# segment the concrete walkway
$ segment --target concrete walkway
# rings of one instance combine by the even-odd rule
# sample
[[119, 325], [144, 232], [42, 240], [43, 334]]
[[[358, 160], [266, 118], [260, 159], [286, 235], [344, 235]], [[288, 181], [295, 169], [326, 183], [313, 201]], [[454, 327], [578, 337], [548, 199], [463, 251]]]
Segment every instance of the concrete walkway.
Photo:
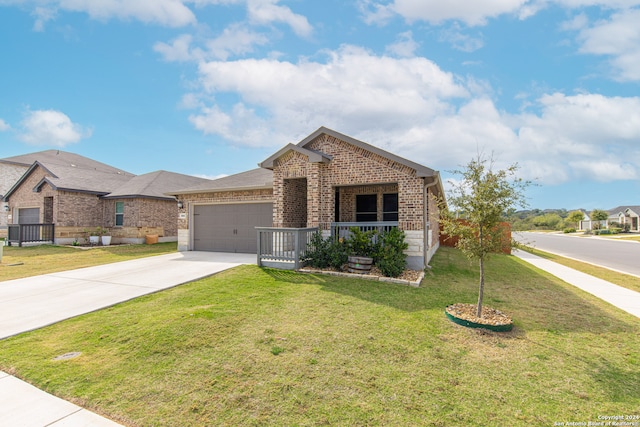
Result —
[[[181, 252], [27, 278], [0, 282], [0, 339], [45, 326], [138, 297], [199, 279], [242, 264], [256, 264], [256, 255], [201, 252]], [[42, 391], [12, 376], [0, 371], [0, 425], [30, 427], [113, 427], [119, 424]]]
[[640, 318], [640, 293], [611, 283], [532, 254], [526, 251], [516, 250], [513, 255], [561, 279], [566, 282], [587, 292], [631, 314]]

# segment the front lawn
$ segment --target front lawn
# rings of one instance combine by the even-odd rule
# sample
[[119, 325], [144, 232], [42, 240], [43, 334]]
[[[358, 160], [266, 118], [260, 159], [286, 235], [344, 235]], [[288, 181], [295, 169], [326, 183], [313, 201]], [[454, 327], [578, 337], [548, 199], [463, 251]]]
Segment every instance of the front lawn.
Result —
[[[452, 248], [441, 248], [432, 262], [433, 269], [419, 288], [340, 277], [304, 274], [243, 266], [202, 280], [0, 341], [0, 368], [57, 395], [131, 426], [288, 425], [470, 426], [551, 426], [558, 423], [599, 421], [598, 416], [638, 414], [640, 403], [640, 320], [510, 256], [494, 256], [488, 265], [485, 304], [510, 313], [516, 322], [512, 333], [493, 333], [461, 327], [445, 319], [444, 306], [457, 302], [474, 302], [477, 295], [477, 269]], [[80, 357], [61, 361], [52, 360], [58, 355], [81, 351]]]
[[162, 243], [151, 245], [125, 245], [101, 246], [88, 249], [76, 247], [45, 245], [17, 247], [3, 247], [3, 255], [0, 265], [0, 281], [32, 276], [36, 274], [45, 274], [85, 267], [122, 261], [149, 256], [160, 255], [177, 251], [177, 243], [172, 243]]

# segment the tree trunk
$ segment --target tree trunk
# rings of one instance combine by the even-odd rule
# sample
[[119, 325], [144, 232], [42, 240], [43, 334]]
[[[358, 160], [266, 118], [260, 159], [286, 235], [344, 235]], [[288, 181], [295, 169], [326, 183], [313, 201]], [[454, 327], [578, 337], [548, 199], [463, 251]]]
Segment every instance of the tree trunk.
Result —
[[[477, 317], [480, 318], [482, 317], [482, 305], [483, 301], [484, 283], [484, 255], [481, 255], [479, 259], [480, 269], [480, 275], [479, 294], [477, 308]], [[480, 226], [479, 231], [479, 237], [482, 247], [483, 243], [483, 228], [484, 227]]]
[[479, 294], [477, 308], [477, 317], [480, 318], [482, 317], [483, 291], [484, 293], [484, 259], [482, 256], [480, 259], [480, 275]]

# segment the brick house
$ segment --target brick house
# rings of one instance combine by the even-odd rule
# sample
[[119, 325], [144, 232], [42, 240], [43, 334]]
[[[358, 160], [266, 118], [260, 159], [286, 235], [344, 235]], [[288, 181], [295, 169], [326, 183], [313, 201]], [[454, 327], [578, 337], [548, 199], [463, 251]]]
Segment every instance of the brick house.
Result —
[[445, 196], [438, 172], [327, 128], [322, 127], [297, 144], [289, 144], [259, 164], [260, 168], [216, 180], [211, 183], [171, 193], [182, 203], [178, 224], [178, 249], [242, 252], [257, 252], [255, 227], [295, 228], [318, 227], [326, 236], [342, 225], [346, 227], [361, 224], [391, 224], [404, 230], [409, 247], [407, 251], [409, 268], [423, 269], [439, 245], [438, 211], [437, 199]]
[[4, 195], [4, 202], [8, 208], [8, 224], [55, 224], [53, 241], [58, 244], [67, 244], [87, 238], [87, 233], [99, 227], [108, 229], [114, 243], [143, 243], [147, 234], [158, 235], [164, 241], [177, 241], [177, 228], [176, 219], [178, 212], [176, 198], [164, 194], [175, 189], [205, 183], [211, 180], [163, 171], [159, 171], [137, 176], [130, 173], [76, 154], [55, 150], [50, 150], [3, 160], [7, 162], [25, 162], [36, 159]]

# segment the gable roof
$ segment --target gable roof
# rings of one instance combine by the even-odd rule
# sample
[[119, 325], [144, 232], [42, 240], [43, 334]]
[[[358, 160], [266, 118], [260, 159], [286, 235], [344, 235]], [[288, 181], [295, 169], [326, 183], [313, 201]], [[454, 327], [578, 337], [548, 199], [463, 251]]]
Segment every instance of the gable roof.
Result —
[[56, 150], [49, 150], [2, 159], [5, 163], [22, 164], [35, 159], [28, 169], [6, 194], [4, 198], [8, 198], [38, 167], [44, 169], [47, 175], [33, 188], [36, 190], [46, 183], [56, 190], [82, 192], [99, 195], [106, 195], [126, 182], [136, 175], [77, 154]]
[[273, 171], [261, 168], [257, 168], [248, 171], [239, 173], [221, 178], [199, 185], [169, 192], [167, 194], [171, 195], [190, 194], [205, 192], [213, 192], [234, 191], [245, 190], [268, 189], [272, 189], [273, 185]]
[[297, 144], [300, 147], [305, 147], [321, 135], [325, 134], [341, 140], [358, 147], [374, 153], [403, 165], [411, 168], [415, 170], [418, 177], [435, 177], [438, 173], [437, 171], [386, 151], [379, 148], [356, 139], [323, 126], [305, 138]]
[[161, 170], [141, 175], [136, 176], [102, 198], [108, 199], [123, 198], [147, 198], [175, 200], [173, 196], [167, 195], [172, 191], [188, 187], [202, 186], [211, 185], [212, 180]]
[[618, 207], [608, 210], [607, 212], [611, 217], [611, 215], [615, 215], [621, 213], [626, 213], [627, 210], [630, 210], [637, 214], [640, 214], [640, 206], [618, 206]]
[[308, 157], [310, 162], [315, 163], [325, 163], [331, 160], [332, 157], [323, 153], [314, 150], [310, 150], [290, 143], [284, 147], [264, 161], [259, 164], [262, 168], [273, 169], [274, 165], [274, 161], [283, 155], [291, 151], [295, 151]]

